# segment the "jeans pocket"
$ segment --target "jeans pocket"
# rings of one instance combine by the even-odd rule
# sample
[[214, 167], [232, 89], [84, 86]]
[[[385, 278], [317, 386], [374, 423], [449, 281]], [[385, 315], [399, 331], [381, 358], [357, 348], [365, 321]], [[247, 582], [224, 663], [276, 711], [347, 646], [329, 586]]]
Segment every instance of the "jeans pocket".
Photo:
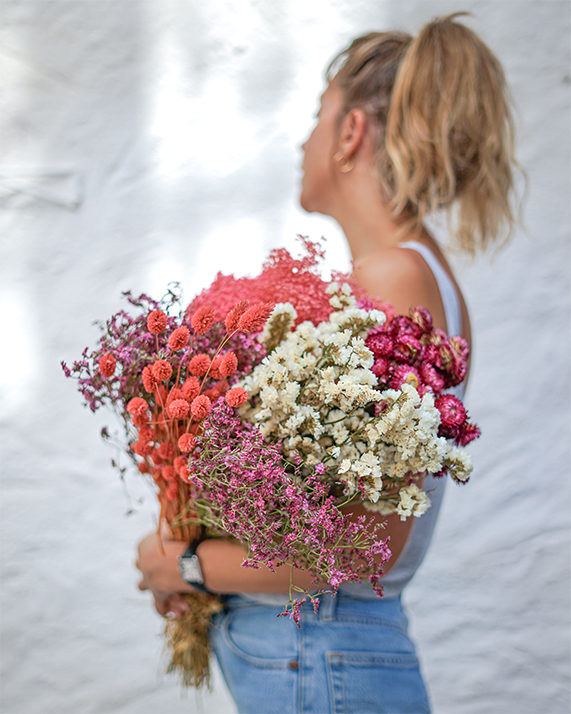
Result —
[[326, 654], [328, 682], [332, 707], [332, 714], [430, 714], [430, 708], [417, 657], [411, 654], [391, 654], [364, 652], [331, 652]]

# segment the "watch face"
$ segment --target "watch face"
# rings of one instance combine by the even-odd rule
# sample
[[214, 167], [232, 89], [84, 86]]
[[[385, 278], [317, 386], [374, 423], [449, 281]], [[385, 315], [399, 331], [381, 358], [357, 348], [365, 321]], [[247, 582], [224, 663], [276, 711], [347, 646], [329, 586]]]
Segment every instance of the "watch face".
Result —
[[190, 584], [195, 583], [203, 584], [204, 580], [197, 555], [194, 555], [189, 557], [181, 557], [179, 560], [181, 574], [184, 581]]

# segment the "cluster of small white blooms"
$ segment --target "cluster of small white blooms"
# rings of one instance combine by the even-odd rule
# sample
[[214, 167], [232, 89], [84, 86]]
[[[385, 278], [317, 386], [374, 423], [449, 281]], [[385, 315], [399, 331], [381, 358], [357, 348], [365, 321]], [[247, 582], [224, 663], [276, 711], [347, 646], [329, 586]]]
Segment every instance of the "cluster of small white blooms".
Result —
[[341, 286], [340, 287], [336, 281], [330, 283], [326, 289], [326, 293], [332, 295], [329, 302], [336, 311], [347, 307], [352, 307], [357, 303], [352, 293], [350, 286], [346, 283]]
[[364, 478], [364, 490], [369, 500], [374, 503], [378, 501], [381, 494], [383, 484], [382, 479], [382, 473], [379, 460], [372, 451], [367, 451], [358, 458], [352, 461], [348, 457], [342, 460], [337, 472], [343, 482], [347, 484], [349, 496], [357, 490], [357, 484], [360, 478]]
[[366, 426], [366, 435], [370, 447], [374, 447], [378, 443], [384, 444], [385, 449], [380, 449], [385, 475], [395, 479], [403, 478], [406, 474], [424, 471], [435, 473], [441, 470], [445, 458], [449, 452], [450, 446], [444, 437], [438, 437], [437, 433], [440, 422], [440, 414], [435, 407], [433, 395], [428, 393], [421, 398], [413, 386], [405, 383], [400, 390], [387, 390], [381, 393], [381, 398], [388, 406], [381, 416]]
[[412, 515], [418, 517], [425, 513], [431, 504], [430, 500], [424, 491], [421, 490], [414, 482], [399, 490], [399, 502], [396, 508], [396, 512], [400, 515], [400, 518], [403, 522], [408, 517]]
[[444, 465], [449, 471], [452, 477], [456, 480], [462, 482], [467, 481], [473, 469], [473, 463], [469, 454], [465, 451], [455, 446], [450, 445], [449, 450], [444, 460]]
[[278, 344], [285, 336], [297, 317], [297, 313], [294, 307], [291, 303], [277, 303], [272, 313], [259, 337], [259, 341], [265, 344], [273, 345], [273, 343]]

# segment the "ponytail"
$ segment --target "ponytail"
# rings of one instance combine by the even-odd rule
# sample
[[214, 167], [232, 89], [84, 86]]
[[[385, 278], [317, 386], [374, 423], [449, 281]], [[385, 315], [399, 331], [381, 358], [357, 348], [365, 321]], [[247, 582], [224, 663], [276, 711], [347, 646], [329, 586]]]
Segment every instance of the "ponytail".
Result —
[[[501, 65], [489, 48], [471, 30], [453, 21], [461, 12], [434, 21], [425, 26], [416, 38], [398, 33], [376, 33], [358, 39], [340, 57], [344, 62], [335, 78], [345, 95], [345, 112], [357, 106], [364, 109], [378, 128], [377, 154], [381, 185], [393, 217], [419, 231], [426, 216], [434, 210], [455, 206], [455, 239], [461, 248], [471, 254], [497, 240], [509, 237], [515, 221], [511, 204], [513, 189], [514, 131], [505, 78]], [[388, 65], [382, 49], [390, 39], [389, 46], [399, 46]], [[392, 80], [389, 86], [374, 87], [373, 76]]]

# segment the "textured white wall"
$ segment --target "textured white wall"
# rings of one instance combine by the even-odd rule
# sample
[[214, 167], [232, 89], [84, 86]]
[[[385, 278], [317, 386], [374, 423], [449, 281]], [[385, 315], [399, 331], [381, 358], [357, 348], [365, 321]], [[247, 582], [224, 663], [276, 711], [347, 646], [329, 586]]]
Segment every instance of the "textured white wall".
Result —
[[3, 86], [0, 161], [0, 201], [2, 208], [2, 400], [3, 713], [16, 714], [95, 712], [99, 714], [235, 711], [217, 676], [213, 694], [181, 695], [177, 682], [162, 676], [160, 620], [134, 586], [133, 545], [153, 525], [154, 501], [134, 476], [128, 479], [128, 502], [97, 433], [108, 418], [80, 409], [78, 395], [59, 369], [59, 359], [73, 360], [97, 335], [90, 323], [119, 309], [121, 289], [161, 293], [168, 280], [181, 279], [189, 296], [210, 281], [216, 271], [255, 272], [269, 247], [292, 244], [296, 232], [330, 236], [331, 265], [346, 267], [347, 256], [337, 229], [323, 218], [303, 215], [296, 205], [300, 144], [309, 129], [327, 60], [352, 37], [367, 30], [397, 27], [413, 31], [434, 15], [465, 9], [475, 13], [469, 22], [490, 44], [505, 65], [519, 114], [519, 157], [530, 179], [523, 229], [497, 260], [457, 266], [471, 309], [476, 337], [469, 405], [484, 435], [472, 448], [477, 467], [469, 486], [449, 489], [433, 548], [406, 597], [437, 714], [562, 714], [569, 711], [569, 338], [569, 3], [565, 0], [442, 1], [288, 0], [160, 0], [2, 0], [0, 38]]

